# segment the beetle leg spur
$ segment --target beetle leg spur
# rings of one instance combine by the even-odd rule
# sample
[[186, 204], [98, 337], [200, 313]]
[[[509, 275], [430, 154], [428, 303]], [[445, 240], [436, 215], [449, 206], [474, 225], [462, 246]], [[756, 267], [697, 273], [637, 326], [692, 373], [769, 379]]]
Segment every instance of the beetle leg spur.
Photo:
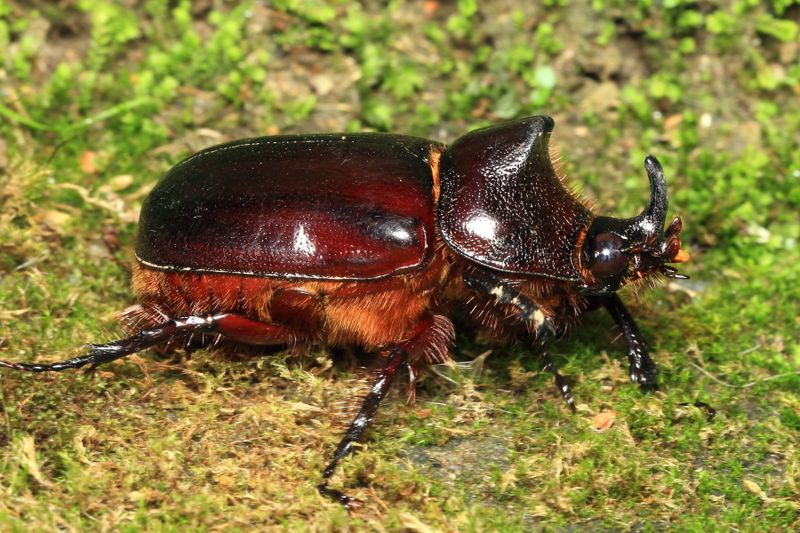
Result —
[[514, 306], [520, 313], [520, 321], [531, 325], [537, 343], [541, 349], [540, 354], [543, 364], [543, 368], [553, 374], [556, 386], [560, 394], [571, 410], [575, 413], [575, 401], [566, 378], [559, 372], [549, 353], [548, 344], [550, 337], [555, 333], [555, 329], [550, 318], [545, 315], [540, 306], [521, 293], [516, 289], [498, 278], [483, 273], [479, 275], [465, 275], [464, 280], [467, 286], [495, 298], [498, 303]]

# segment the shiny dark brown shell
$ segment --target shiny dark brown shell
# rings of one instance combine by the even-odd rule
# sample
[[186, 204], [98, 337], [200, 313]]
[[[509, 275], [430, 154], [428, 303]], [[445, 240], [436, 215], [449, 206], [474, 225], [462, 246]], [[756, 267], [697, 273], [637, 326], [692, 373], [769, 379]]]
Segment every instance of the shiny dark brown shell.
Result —
[[442, 237], [451, 248], [470, 260], [499, 271], [575, 281], [582, 279], [575, 261], [579, 238], [590, 222], [592, 215], [563, 185], [553, 169], [548, 150], [549, 137], [554, 125], [552, 117], [536, 116], [476, 130], [462, 137], [443, 152], [440, 162], [441, 193], [438, 210], [438, 222]]
[[320, 134], [247, 139], [213, 147], [192, 156], [175, 166], [158, 184], [145, 201], [141, 213], [136, 254], [141, 264], [161, 270], [236, 274], [285, 278], [365, 280], [379, 278], [416, 269], [430, 259], [433, 250], [435, 230], [432, 170], [429, 161], [431, 150], [439, 145], [420, 138], [386, 134]]

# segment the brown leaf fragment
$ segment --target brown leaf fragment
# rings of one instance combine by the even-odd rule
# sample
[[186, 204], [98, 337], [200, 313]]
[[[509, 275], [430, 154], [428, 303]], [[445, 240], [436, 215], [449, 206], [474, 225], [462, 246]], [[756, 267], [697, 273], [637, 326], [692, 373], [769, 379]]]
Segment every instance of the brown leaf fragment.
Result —
[[678, 127], [684, 120], [684, 116], [680, 114], [672, 114], [674, 115], [667, 116], [664, 121], [664, 130], [672, 130]]
[[119, 192], [131, 186], [134, 181], [134, 176], [128, 174], [124, 175], [118, 175], [113, 177], [108, 181], [108, 185], [112, 191]]
[[47, 210], [34, 216], [34, 219], [39, 223], [49, 228], [59, 234], [65, 234], [67, 225], [71, 221], [72, 217], [70, 214], [57, 210]]
[[755, 482], [751, 480], [744, 480], [743, 483], [746, 489], [747, 490], [758, 497], [763, 501], [767, 503], [774, 501], [773, 499], [769, 497], [763, 489]]
[[617, 413], [612, 410], [607, 410], [598, 413], [594, 416], [593, 421], [593, 427], [596, 431], [601, 432], [605, 431], [609, 429], [613, 426]]
[[426, 17], [430, 18], [434, 16], [439, 7], [439, 2], [430, 0], [424, 2], [423, 7], [423, 11]]
[[235, 487], [236, 483], [236, 479], [232, 475], [226, 474], [222, 474], [216, 477], [217, 483], [226, 488], [231, 488]]
[[87, 174], [93, 174], [97, 173], [97, 168], [96, 163], [97, 157], [97, 153], [92, 151], [85, 151], [81, 154], [79, 164], [81, 171]]

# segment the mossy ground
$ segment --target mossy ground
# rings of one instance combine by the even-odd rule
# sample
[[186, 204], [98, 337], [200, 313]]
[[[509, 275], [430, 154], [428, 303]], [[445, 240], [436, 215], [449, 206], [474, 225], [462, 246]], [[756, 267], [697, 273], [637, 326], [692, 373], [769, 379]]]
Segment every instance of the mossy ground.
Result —
[[[693, 280], [626, 295], [660, 365], [661, 391], [647, 396], [627, 382], [622, 345], [610, 320], [597, 312], [553, 348], [563, 372], [572, 378], [580, 409], [574, 416], [565, 409], [529, 347], [492, 344], [461, 326], [456, 357], [466, 361], [492, 350], [468, 369], [426, 379], [411, 406], [398, 393], [386, 403], [362, 449], [335, 479], [366, 504], [353, 516], [317, 495], [315, 485], [346, 420], [344, 408], [363, 387], [362, 374], [347, 352], [335, 366], [323, 348], [310, 354], [236, 358], [221, 350], [179, 351], [167, 358], [148, 352], [85, 374], [31, 375], [2, 372], [2, 418], [0, 422], [0, 528], [10, 530], [198, 530], [213, 529], [474, 531], [695, 530], [783, 531], [800, 529], [800, 375], [800, 50], [800, 5], [791, 0], [714, 2], [595, 0], [591, 2], [429, 1], [356, 4], [283, 0], [272, 2], [0, 1], [0, 358], [51, 361], [72, 355], [81, 344], [116, 338], [115, 313], [133, 303], [127, 284], [136, 217], [144, 196], [166, 169], [190, 152], [225, 140], [282, 132], [389, 130], [450, 141], [473, 127], [517, 116], [546, 113], [557, 118], [554, 139], [572, 183], [604, 213], [627, 216], [641, 209], [648, 190], [641, 160], [651, 152], [664, 163], [671, 191], [671, 212], [682, 214], [692, 261], [683, 269]], [[595, 432], [594, 414], [615, 411], [613, 427]], [[713, 418], [692, 403], [705, 402], [717, 410]]]

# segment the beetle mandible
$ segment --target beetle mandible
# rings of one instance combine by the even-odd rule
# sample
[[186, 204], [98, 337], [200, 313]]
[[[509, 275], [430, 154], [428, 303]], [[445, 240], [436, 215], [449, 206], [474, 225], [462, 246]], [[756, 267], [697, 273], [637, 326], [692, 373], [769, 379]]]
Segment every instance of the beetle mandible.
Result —
[[146, 198], [141, 211], [131, 285], [139, 303], [122, 313], [131, 336], [104, 344], [90, 344], [85, 355], [56, 363], [40, 364], [0, 361], [2, 367], [34, 372], [55, 371], [104, 363], [199, 332], [210, 332], [237, 342], [255, 345], [291, 345], [298, 342], [356, 346], [382, 354], [382, 367], [322, 476], [319, 492], [351, 508], [356, 501], [328, 485], [340, 460], [350, 453], [372, 419], [399, 369], [408, 372], [410, 397], [420, 371], [432, 364], [447, 362], [454, 332], [447, 310], [462, 302], [474, 320], [499, 335], [508, 332], [527, 336], [537, 344], [545, 368], [553, 374], [560, 394], [572, 409], [575, 403], [568, 385], [547, 354], [548, 339], [566, 329], [582, 312], [604, 306], [621, 330], [627, 346], [631, 380], [648, 390], [656, 387], [656, 369], [637, 325], [616, 292], [627, 283], [653, 275], [685, 279], [670, 264], [689, 259], [680, 242], [681, 219], [676, 216], [664, 231], [668, 192], [662, 168], [654, 156], [644, 159], [651, 190], [648, 206], [638, 215], [627, 220], [593, 215], [562, 183], [551, 163], [548, 144], [554, 121], [545, 115], [507, 122], [473, 131], [448, 146], [422, 138], [380, 133], [277, 136], [241, 140], [205, 149], [174, 166]]

